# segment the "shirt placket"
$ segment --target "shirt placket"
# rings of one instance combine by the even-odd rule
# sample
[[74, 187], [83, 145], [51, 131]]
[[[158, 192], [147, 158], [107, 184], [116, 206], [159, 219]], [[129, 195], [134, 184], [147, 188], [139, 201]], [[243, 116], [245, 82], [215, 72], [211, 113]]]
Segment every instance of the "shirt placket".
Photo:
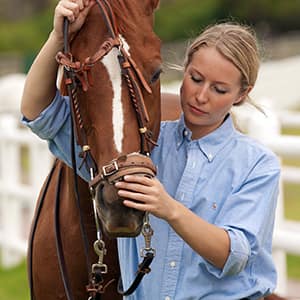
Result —
[[[184, 241], [178, 236], [174, 230], [170, 226], [169, 231], [169, 237], [168, 244], [167, 253], [165, 261], [164, 274], [162, 285], [162, 293], [161, 300], [171, 300], [175, 299], [176, 286], [179, 276], [180, 269], [185, 267], [181, 263], [182, 254], [184, 243]], [[200, 149], [197, 149], [195, 144], [191, 143], [187, 146], [187, 159], [185, 167], [180, 181], [175, 195], [175, 198], [187, 207], [189, 207], [193, 199], [193, 192], [195, 185], [197, 181], [196, 170], [197, 166], [196, 153]]]

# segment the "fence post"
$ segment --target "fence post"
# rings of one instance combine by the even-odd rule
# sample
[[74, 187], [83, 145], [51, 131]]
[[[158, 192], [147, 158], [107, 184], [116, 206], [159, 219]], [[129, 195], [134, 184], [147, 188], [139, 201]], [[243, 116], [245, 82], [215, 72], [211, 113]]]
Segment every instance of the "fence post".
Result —
[[[280, 136], [281, 132], [281, 126], [280, 122], [278, 118], [272, 110], [271, 105], [266, 98], [263, 103], [264, 105], [263, 109], [266, 115], [259, 112], [254, 113], [248, 118], [247, 131], [249, 135], [263, 143], [266, 143], [270, 140], [276, 139]], [[276, 291], [278, 294], [285, 295], [287, 294], [287, 274], [286, 255], [285, 251], [277, 248], [273, 248], [273, 257], [278, 274]], [[284, 206], [283, 185], [283, 181], [281, 177], [279, 185], [279, 194], [277, 202], [276, 214], [275, 219], [275, 225], [274, 232], [277, 228], [281, 228], [284, 222]]]
[[[3, 241], [3, 246], [1, 252], [1, 262], [4, 267], [10, 267], [19, 263], [24, 257], [19, 251], [13, 251], [10, 245], [14, 243], [15, 240], [21, 237], [22, 206], [18, 203], [18, 199], [8, 191], [18, 187], [20, 180], [20, 147], [17, 147], [15, 143], [11, 140], [0, 144], [0, 153], [1, 159], [0, 163], [1, 173], [1, 179], [3, 186], [2, 198], [0, 202], [1, 220], [2, 233], [1, 237]], [[0, 130], [4, 132], [8, 135], [13, 135], [18, 125], [18, 120], [14, 117], [10, 115], [2, 115], [0, 121]]]

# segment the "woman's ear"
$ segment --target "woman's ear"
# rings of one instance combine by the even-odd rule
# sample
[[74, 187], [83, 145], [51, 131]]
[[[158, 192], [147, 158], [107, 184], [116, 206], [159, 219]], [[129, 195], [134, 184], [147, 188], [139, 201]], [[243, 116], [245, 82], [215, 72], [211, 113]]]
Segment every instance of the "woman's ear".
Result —
[[246, 99], [253, 87], [252, 86], [248, 86], [246, 90], [241, 93], [239, 97], [238, 97], [234, 103], [236, 105], [240, 104]]

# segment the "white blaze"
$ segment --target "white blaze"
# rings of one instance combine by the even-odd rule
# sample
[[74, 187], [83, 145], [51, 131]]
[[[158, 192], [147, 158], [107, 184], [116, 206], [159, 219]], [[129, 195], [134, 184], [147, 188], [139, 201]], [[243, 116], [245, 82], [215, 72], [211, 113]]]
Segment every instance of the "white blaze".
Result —
[[[106, 68], [111, 82], [113, 91], [112, 108], [113, 116], [112, 114], [112, 119], [114, 138], [115, 145], [118, 152], [122, 152], [123, 131], [124, 127], [124, 114], [123, 107], [121, 99], [122, 93], [122, 86], [121, 69], [119, 64], [118, 57], [119, 51], [114, 47], [102, 60], [102, 62]], [[121, 35], [120, 38], [122, 41], [125, 51], [129, 54], [129, 46], [125, 40]]]
[[112, 108], [112, 119], [114, 138], [115, 145], [118, 152], [122, 152], [123, 128], [124, 123], [123, 112], [123, 108], [121, 100], [122, 90], [122, 86], [121, 71], [117, 56], [119, 52], [114, 48], [103, 58], [102, 62], [106, 68], [111, 82], [113, 91]]

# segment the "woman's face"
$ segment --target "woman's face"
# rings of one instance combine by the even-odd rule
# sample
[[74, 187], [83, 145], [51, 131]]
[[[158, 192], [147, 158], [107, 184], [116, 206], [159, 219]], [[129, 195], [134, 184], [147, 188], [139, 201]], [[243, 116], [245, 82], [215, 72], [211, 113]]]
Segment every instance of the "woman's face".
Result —
[[220, 126], [233, 104], [241, 101], [247, 94], [247, 92], [241, 95], [241, 73], [233, 64], [223, 56], [213, 47], [201, 47], [198, 51], [194, 53], [191, 61], [184, 72], [184, 76], [181, 88], [181, 104], [184, 114], [186, 125], [192, 132], [192, 138], [197, 139], [206, 135]]

